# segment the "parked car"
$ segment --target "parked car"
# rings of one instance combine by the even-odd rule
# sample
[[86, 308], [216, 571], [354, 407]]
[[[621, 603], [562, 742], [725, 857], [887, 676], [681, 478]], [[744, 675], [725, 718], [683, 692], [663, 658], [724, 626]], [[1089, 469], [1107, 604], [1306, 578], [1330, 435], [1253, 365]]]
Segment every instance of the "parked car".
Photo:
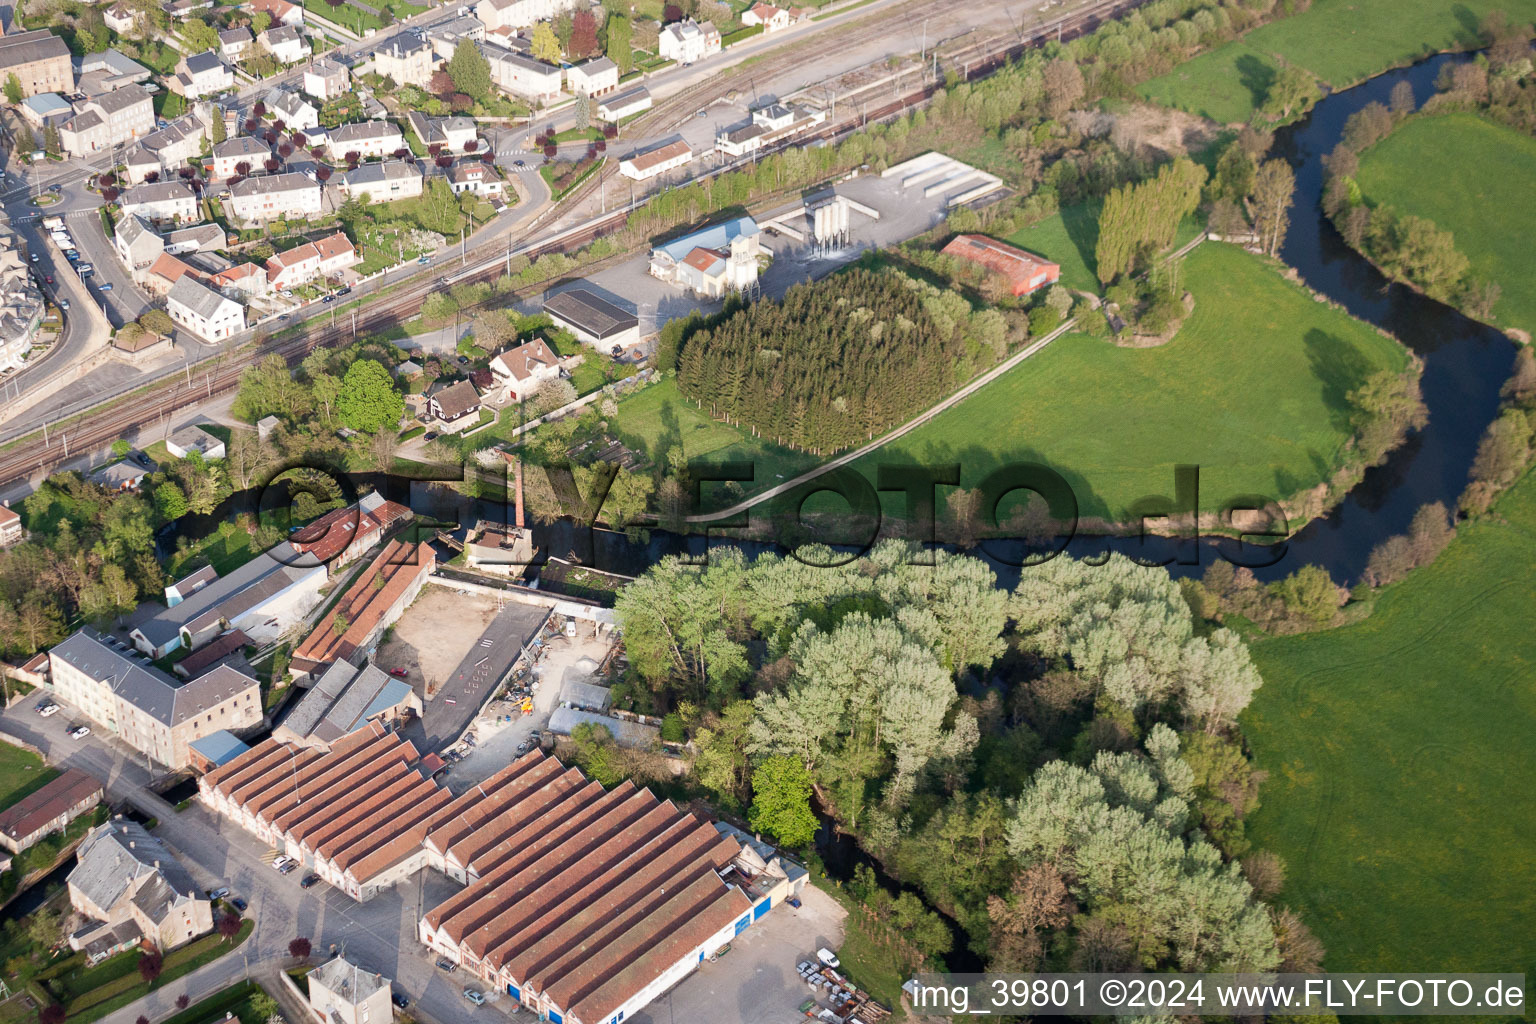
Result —
[[402, 993], [394, 992], [391, 997], [392, 1001], [397, 1008], [404, 1009], [409, 1006], [409, 999]]
[[457, 362], [461, 365], [467, 365], [470, 361], [469, 356], [461, 355], [457, 357]]
[[446, 972], [451, 973], [455, 971], [458, 965], [454, 962], [445, 958], [440, 958], [436, 963], [437, 967]]
[[421, 255], [417, 261], [418, 265], [428, 265], [430, 262], [430, 257], [426, 255]]
[[112, 291], [114, 286], [110, 281], [99, 285], [99, 289], [103, 292], [108, 292]]
[[40, 258], [39, 254], [35, 253], [31, 253], [29, 257], [31, 262], [35, 263], [39, 262]]
[[335, 295], [327, 295], [322, 298], [322, 303], [332, 303], [335, 299]]
[[51, 285], [56, 284], [52, 275], [45, 275], [45, 280], [47, 284]]
[[62, 185], [57, 184], [50, 185], [48, 190], [53, 193], [57, 194], [62, 192]]
[[526, 753], [529, 747], [529, 741], [522, 741], [516, 749], [516, 754], [520, 756]]
[[311, 873], [304, 876], [300, 883], [301, 888], [306, 889], [310, 888], [320, 880], [317, 874]]
[[38, 708], [39, 714], [43, 717], [50, 717], [57, 713], [60, 709], [56, 703], [49, 702], [42, 705]]
[[229, 900], [229, 902], [237, 911], [243, 913], [247, 908], [248, 904], [243, 898], [235, 897]]
[[342, 296], [350, 294], [352, 292], [352, 288], [349, 285], [338, 290], [337, 295]]
[[58, 303], [60, 309], [67, 311], [71, 308], [69, 300], [66, 298], [59, 298]]
[[272, 863], [273, 870], [281, 871], [285, 865], [289, 862], [290, 858], [285, 855], [279, 855]]
[[480, 1006], [484, 1005], [485, 1001], [484, 995], [479, 991], [471, 988], [465, 988], [462, 993], [464, 998], [476, 1006]]
[[76, 268], [78, 273], [82, 276], [90, 275], [94, 269], [93, 264], [87, 263], [82, 263]]
[[220, 887], [208, 892], [210, 900], [221, 900], [227, 898], [231, 891], [226, 887]]
[[820, 962], [826, 966], [835, 969], [840, 968], [840, 960], [829, 948], [823, 947], [817, 950], [817, 957]]
[[296, 861], [291, 861], [284, 865], [280, 870], [281, 874], [286, 875], [292, 872], [298, 865]]
[[289, 319], [289, 314], [282, 314], [277, 318], [281, 321], [285, 321]]
[[404, 677], [408, 675], [408, 670], [404, 668], [394, 668], [390, 670], [390, 674], [399, 677]]
[[69, 731], [68, 735], [77, 740], [82, 739], [91, 734], [89, 726], [80, 725]]

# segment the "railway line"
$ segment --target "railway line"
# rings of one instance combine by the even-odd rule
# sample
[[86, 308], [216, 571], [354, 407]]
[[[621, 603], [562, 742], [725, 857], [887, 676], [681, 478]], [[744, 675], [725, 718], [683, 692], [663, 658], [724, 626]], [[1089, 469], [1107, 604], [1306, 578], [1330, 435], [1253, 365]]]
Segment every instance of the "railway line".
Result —
[[[314, 350], [393, 326], [415, 315], [427, 295], [446, 286], [494, 280], [503, 270], [509, 255], [538, 256], [577, 249], [623, 225], [630, 211], [622, 208], [521, 248], [503, 249], [494, 241], [475, 249], [476, 262], [450, 274], [438, 269], [406, 282], [382, 300], [326, 325], [308, 325], [300, 332], [265, 343], [259, 342], [207, 362], [213, 364], [200, 375], [191, 371], [150, 385], [138, 393], [109, 401], [57, 427], [13, 441], [0, 451], [0, 481], [13, 482], [56, 466], [79, 452], [100, 449], [116, 439], [156, 425], [237, 388], [242, 371], [270, 354], [282, 355], [292, 367]], [[952, 68], [958, 60], [968, 81], [983, 77], [1049, 38], [1069, 39], [1095, 28], [1104, 21], [1139, 5], [1143, 0], [1109, 0], [1006, 38], [990, 33], [943, 57]], [[796, 146], [818, 141], [835, 142], [870, 123], [891, 119], [929, 100], [940, 84], [928, 80], [920, 86], [846, 120], [827, 124], [792, 140]], [[721, 95], [730, 88], [730, 76], [678, 94], [675, 109], [694, 110], [703, 91]], [[713, 169], [705, 178], [735, 169], [734, 164]], [[780, 59], [795, 62], [805, 59], [796, 52]], [[763, 73], [764, 65], [756, 64], [751, 72]]]

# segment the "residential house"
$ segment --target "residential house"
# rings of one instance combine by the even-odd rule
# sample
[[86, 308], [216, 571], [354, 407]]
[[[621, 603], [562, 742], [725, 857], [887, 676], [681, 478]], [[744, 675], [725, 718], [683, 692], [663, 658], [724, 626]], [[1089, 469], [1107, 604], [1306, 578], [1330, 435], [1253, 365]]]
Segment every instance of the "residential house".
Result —
[[757, 281], [761, 230], [751, 216], [743, 216], [680, 237], [653, 248], [648, 270], [651, 275], [669, 283], [680, 286], [695, 294], [717, 299], [728, 292], [750, 289]]
[[642, 86], [636, 86], [621, 93], [604, 98], [597, 106], [597, 115], [600, 120], [614, 123], [649, 109], [652, 105], [652, 98], [648, 90]]
[[560, 376], [560, 359], [542, 339], [534, 338], [496, 354], [490, 361], [489, 367], [502, 401], [524, 401], [530, 398], [544, 382]]
[[189, 274], [176, 281], [167, 295], [167, 311], [172, 320], [205, 341], [215, 341], [229, 338], [245, 329], [244, 308], [237, 302], [199, 282]]
[[264, 267], [255, 263], [241, 263], [212, 275], [208, 280], [209, 285], [224, 294], [240, 301], [248, 302], [252, 298], [267, 295], [269, 291], [267, 272]]
[[[49, 650], [50, 676], [53, 691], [68, 704], [132, 748], [172, 768], [186, 765], [188, 743], [219, 729], [244, 730], [260, 727], [264, 718], [259, 683], [255, 678], [224, 665], [187, 682], [162, 672], [129, 645], [85, 627]], [[211, 586], [178, 607], [190, 608], [215, 588]]]
[[373, 51], [374, 71], [382, 77], [391, 79], [398, 85], [409, 84], [424, 88], [428, 86], [433, 69], [434, 57], [432, 48], [418, 30], [402, 29], [377, 45]]
[[981, 235], [958, 235], [943, 247], [942, 253], [981, 266], [1005, 279], [1014, 296], [1027, 295], [1057, 282], [1060, 276], [1060, 265], [1018, 248]]
[[288, 25], [280, 25], [266, 29], [258, 37], [258, 41], [279, 61], [285, 65], [296, 63], [304, 59], [310, 54], [310, 50], [300, 30], [296, 27]]
[[493, 167], [479, 160], [463, 159], [454, 164], [449, 170], [448, 178], [451, 189], [455, 195], [467, 192], [485, 196], [500, 196], [503, 192], [503, 182]]
[[216, 51], [208, 51], [183, 57], [178, 63], [176, 73], [169, 83], [171, 90], [189, 99], [216, 94], [232, 88], [234, 84], [234, 74]]
[[266, 160], [272, 156], [271, 146], [262, 140], [251, 136], [236, 136], [212, 146], [210, 161], [212, 180], [223, 180], [242, 174], [260, 173]]
[[266, 261], [267, 276], [269, 288], [277, 290], [288, 289], [318, 279], [328, 278], [356, 264], [358, 260], [354, 247], [344, 232], [338, 231], [332, 235], [275, 255]]
[[86, 55], [76, 62], [77, 88], [79, 93], [89, 97], [126, 88], [131, 85], [147, 83], [154, 74], [150, 69], [129, 58], [114, 47], [103, 51]]
[[174, 0], [165, 6], [165, 10], [173, 19], [182, 20], [195, 15], [200, 11], [211, 10], [214, 6], [214, 0]]
[[20, 516], [10, 508], [7, 500], [6, 504], [0, 504], [0, 548], [8, 547], [22, 540], [25, 535], [25, 531]]
[[243, 26], [219, 31], [220, 51], [227, 60], [234, 61], [248, 54], [252, 49], [254, 41], [252, 34], [249, 28]]
[[337, 180], [337, 186], [341, 194], [348, 198], [365, 195], [373, 202], [389, 201], [419, 197], [423, 190], [423, 175], [413, 160], [397, 159], [374, 163], [367, 163], [342, 173]]
[[480, 43], [486, 39], [486, 26], [478, 19], [469, 15], [438, 23], [430, 27], [427, 38], [436, 58], [445, 61], [451, 60], [459, 45], [464, 42]]
[[530, 56], [488, 45], [481, 48], [489, 64], [492, 80], [500, 89], [534, 104], [546, 104], [558, 100], [562, 94], [562, 72], [560, 68], [535, 59]]
[[119, 220], [113, 239], [113, 244], [124, 264], [134, 272], [146, 270], [153, 265], [165, 249], [165, 240], [137, 215], [126, 215]]
[[413, 109], [407, 116], [413, 131], [426, 147], [438, 146], [450, 153], [468, 152], [467, 146], [477, 141], [477, 125], [473, 119], [461, 116], [447, 117], [431, 117]]
[[43, 314], [43, 297], [40, 286], [23, 255], [15, 233], [0, 226], [0, 368], [20, 369], [28, 355]]
[[630, 154], [620, 160], [619, 173], [634, 180], [644, 181], [689, 164], [693, 157], [692, 149], [685, 140], [680, 138], [666, 144], [641, 152]]
[[136, 460], [124, 458], [94, 469], [86, 477], [86, 481], [102, 487], [110, 491], [137, 491], [149, 473], [157, 467], [143, 465]]
[[[77, 864], [68, 877], [67, 886], [73, 910], [101, 924], [94, 928], [81, 929], [69, 938], [72, 947], [81, 949], [120, 928], [135, 932], [162, 951], [171, 950], [213, 929], [212, 902], [170, 850], [140, 824], [119, 816], [90, 831], [76, 851]], [[123, 940], [114, 934], [109, 941], [119, 945]]]
[[544, 300], [543, 309], [557, 324], [569, 328], [578, 339], [607, 352], [622, 349], [638, 343], [640, 339], [638, 317], [587, 289], [575, 288], [549, 296]]
[[106, 26], [117, 35], [124, 36], [130, 35], [136, 30], [137, 22], [137, 13], [119, 1], [103, 13], [103, 20]]
[[165, 444], [168, 454], [177, 459], [184, 459], [193, 451], [197, 451], [204, 460], [209, 461], [225, 458], [226, 448], [224, 441], [196, 424], [189, 424], [174, 432], [165, 439]]
[[392, 1018], [390, 979], [354, 964], [339, 956], [310, 972], [306, 979], [310, 1006], [318, 1019], [336, 1024], [387, 1024]]
[[166, 177], [173, 175], [179, 168], [199, 159], [207, 130], [204, 122], [195, 112], [173, 121], [169, 125], [146, 136], [124, 154], [126, 175], [130, 184], [141, 184], [151, 175]]
[[473, 6], [473, 13], [489, 30], [525, 28], [541, 21], [548, 21], [567, 11], [576, 9], [579, 5], [578, 0], [480, 0]]
[[104, 792], [100, 780], [78, 770], [68, 769], [41, 787], [0, 812], [0, 846], [14, 854], [19, 854], [49, 835], [64, 830], [69, 823], [99, 804]]
[[353, 153], [360, 159], [382, 157], [407, 148], [400, 128], [391, 122], [382, 119], [341, 125], [328, 133], [327, 150], [332, 160], [343, 160]]
[[481, 408], [480, 396], [472, 384], [467, 379], [451, 383], [435, 382], [428, 391], [428, 412], [436, 421], [438, 429], [444, 432], [460, 432], [479, 423], [478, 414]]
[[765, 32], [774, 32], [788, 27], [791, 21], [789, 11], [773, 5], [759, 2], [743, 13], [740, 18], [743, 25], [750, 27], [761, 25]]
[[604, 95], [617, 89], [619, 81], [618, 66], [608, 57], [602, 56], [566, 68], [566, 80], [569, 91], [574, 94], [592, 97]]
[[349, 91], [349, 73], [347, 68], [340, 63], [329, 58], [321, 58], [311, 62], [305, 69], [302, 76], [302, 92], [324, 102], [342, 95]]
[[287, 131], [306, 131], [319, 127], [319, 110], [298, 92], [286, 90], [276, 90], [268, 96], [267, 103], [268, 109], [285, 122]]
[[670, 59], [682, 64], [688, 64], [720, 52], [722, 47], [720, 33], [712, 23], [706, 22], [702, 25], [689, 18], [668, 25], [660, 31], [658, 45], [659, 55], [665, 59]]
[[136, 282], [153, 298], [162, 299], [169, 295], [172, 288], [185, 276], [190, 274], [195, 278], [197, 273], [190, 265], [173, 255], [163, 252], [148, 270], [135, 275]]
[[267, 13], [273, 23], [298, 27], [304, 25], [304, 13], [301, 5], [290, 3], [286, 0], [253, 0], [250, 6], [252, 13]]
[[206, 253], [224, 248], [228, 240], [222, 228], [216, 224], [206, 223], [172, 231], [164, 238], [164, 250], [173, 255]]
[[166, 181], [133, 186], [123, 191], [119, 198], [119, 208], [123, 216], [139, 216], [153, 223], [174, 222], [193, 222], [198, 220], [198, 205], [195, 193], [189, 184], [179, 181]]
[[245, 224], [263, 224], [275, 219], [303, 219], [319, 215], [323, 210], [322, 187], [306, 175], [295, 172], [283, 172], [243, 179], [230, 188], [231, 197], [224, 203], [227, 214], [237, 222]]
[[107, 150], [146, 135], [154, 130], [155, 120], [152, 97], [137, 84], [101, 94], [74, 105], [74, 116], [59, 126], [60, 140], [66, 152], [76, 158]]
[[45, 29], [10, 33], [0, 37], [0, 81], [7, 81], [12, 74], [17, 78], [23, 96], [51, 93], [71, 94], [75, 92], [75, 72], [69, 49], [64, 40]]

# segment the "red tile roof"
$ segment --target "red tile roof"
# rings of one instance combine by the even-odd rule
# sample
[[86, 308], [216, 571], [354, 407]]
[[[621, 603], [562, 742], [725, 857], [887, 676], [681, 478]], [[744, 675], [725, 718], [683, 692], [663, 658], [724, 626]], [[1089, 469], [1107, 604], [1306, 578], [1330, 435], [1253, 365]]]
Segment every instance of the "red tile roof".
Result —
[[290, 536], [289, 541], [298, 552], [311, 554], [320, 562], [329, 562], [341, 554], [360, 536], [366, 537], [381, 530], [385, 531], [411, 515], [410, 509], [397, 503], [384, 500], [377, 508], [365, 513], [356, 504], [331, 511], [296, 531]]
[[1022, 294], [1059, 279], [1060, 265], [1015, 247], [980, 235], [958, 235], [941, 250], [945, 254], [979, 264], [1009, 279], [1015, 294]]
[[[351, 659], [402, 595], [434, 567], [436, 556], [428, 543], [411, 544], [399, 539], [390, 542], [323, 618], [293, 653], [293, 661], [318, 664]], [[338, 633], [335, 627], [339, 616], [346, 616], [345, 629]]]

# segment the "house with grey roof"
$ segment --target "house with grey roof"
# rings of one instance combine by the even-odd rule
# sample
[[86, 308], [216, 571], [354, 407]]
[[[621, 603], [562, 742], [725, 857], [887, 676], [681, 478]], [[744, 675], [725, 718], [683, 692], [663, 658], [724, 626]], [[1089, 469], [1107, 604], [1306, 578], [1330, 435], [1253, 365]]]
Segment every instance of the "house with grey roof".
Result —
[[276, 741], [326, 749], [338, 740], [373, 721], [395, 722], [412, 714], [421, 715], [423, 706], [420, 698], [409, 684], [392, 677], [371, 664], [358, 667], [345, 660], [337, 660], [329, 665], [310, 689], [272, 732]]
[[164, 238], [164, 251], [173, 255], [209, 252], [223, 248], [227, 240], [224, 232], [220, 225], [209, 223], [172, 231]]
[[[85, 627], [48, 651], [51, 683], [58, 696], [129, 746], [167, 766], [178, 769], [188, 764], [188, 744], [219, 729], [240, 731], [258, 728], [264, 719], [258, 680], [225, 663], [185, 683], [161, 670], [129, 643]], [[177, 609], [198, 605], [196, 594], [181, 603]]]
[[278, 637], [319, 602], [319, 591], [328, 578], [326, 565], [311, 555], [303, 554], [285, 541], [180, 601], [137, 623], [129, 634], [140, 651], [156, 659], [182, 647], [195, 649], [227, 629], [240, 628], [258, 644]]
[[103, 51], [89, 54], [77, 59], [78, 90], [85, 95], [92, 96], [124, 88], [128, 85], [146, 82], [150, 79], [153, 71], [114, 48], [109, 48]]
[[231, 196], [225, 203], [226, 211], [235, 221], [246, 224], [263, 224], [273, 219], [286, 218], [307, 218], [319, 215], [323, 208], [323, 189], [317, 182], [304, 174], [295, 172], [284, 172], [247, 178], [236, 183], [230, 190]]
[[138, 216], [155, 223], [169, 221], [189, 222], [197, 220], [197, 201], [191, 185], [175, 180], [138, 185], [125, 190], [119, 198], [120, 211], [125, 216]]
[[381, 162], [364, 164], [342, 173], [334, 183], [343, 197], [350, 198], [366, 194], [372, 202], [391, 201], [421, 196], [423, 189], [423, 175], [413, 160], [394, 159]]
[[125, 458], [96, 468], [86, 475], [87, 482], [94, 483], [113, 491], [136, 491], [148, 474], [159, 468], [152, 463], [145, 465], [135, 459]]
[[309, 1004], [320, 1020], [336, 1024], [381, 1024], [392, 1019], [390, 979], [338, 956], [310, 972], [307, 978]]
[[284, 64], [293, 64], [308, 56], [309, 50], [299, 29], [288, 25], [278, 25], [269, 28], [260, 34], [259, 41], [277, 60]]
[[196, 451], [206, 460], [223, 459], [226, 453], [226, 446], [221, 439], [196, 424], [189, 424], [177, 430], [164, 440], [168, 453], [176, 459], [185, 459], [191, 452]]
[[99, 923], [69, 936], [72, 948], [83, 949], [107, 935], [129, 926], [162, 951], [173, 949], [213, 929], [212, 902], [172, 852], [140, 824], [119, 816], [90, 831], [77, 850], [77, 865], [68, 877], [67, 886], [73, 910]]
[[152, 266], [166, 248], [164, 239], [151, 228], [149, 224], [137, 215], [129, 215], [122, 218], [117, 227], [112, 243], [128, 269], [136, 272], [145, 270]]
[[303, 131], [318, 127], [319, 123], [319, 110], [300, 93], [289, 89], [278, 89], [269, 94], [267, 100], [268, 109], [285, 122], [285, 131]]
[[167, 312], [173, 321], [205, 341], [215, 341], [230, 338], [245, 328], [244, 308], [239, 303], [199, 282], [190, 274], [182, 274], [171, 287], [167, 295]]
[[189, 98], [211, 95], [229, 89], [234, 85], [234, 73], [224, 62], [220, 54], [212, 49], [201, 53], [186, 56], [179, 62], [177, 72], [169, 82], [171, 90]]
[[220, 41], [220, 49], [224, 57], [231, 60], [235, 60], [247, 54], [252, 48], [254, 38], [249, 28], [243, 26], [224, 30], [218, 33]]
[[406, 147], [401, 129], [390, 121], [375, 120], [340, 125], [328, 133], [327, 146], [331, 159], [345, 159], [351, 153], [363, 159], [385, 156]]
[[[237, 136], [216, 144], [211, 149], [212, 176], [215, 180], [226, 179], [239, 173], [246, 174], [261, 170], [265, 161], [272, 156], [271, 146], [265, 142], [252, 136]], [[244, 164], [244, 170], [239, 169]]]

